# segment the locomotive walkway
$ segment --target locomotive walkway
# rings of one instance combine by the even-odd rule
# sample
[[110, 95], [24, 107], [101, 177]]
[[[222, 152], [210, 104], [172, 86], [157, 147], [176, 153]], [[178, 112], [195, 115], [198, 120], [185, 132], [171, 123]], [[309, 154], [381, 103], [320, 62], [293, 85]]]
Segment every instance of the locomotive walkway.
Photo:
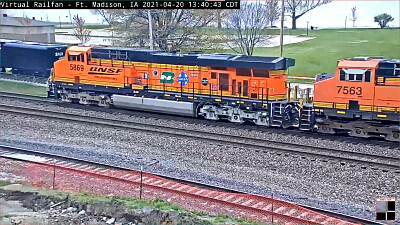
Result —
[[[106, 195], [112, 194], [133, 197], [139, 197], [141, 193], [141, 183], [144, 191], [142, 196], [146, 199], [153, 199], [158, 198], [181, 205], [185, 208], [192, 210], [199, 210], [210, 213], [227, 214], [237, 217], [247, 218], [254, 221], [293, 224], [358, 224], [322, 214], [288, 202], [263, 196], [232, 191], [227, 192], [220, 188], [173, 178], [173, 179], [163, 177], [148, 173], [143, 173], [141, 177], [138, 171], [72, 158], [36, 151], [5, 146], [0, 146], [0, 161], [8, 171], [14, 171], [14, 174], [23, 175], [26, 182], [43, 187], [56, 187], [61, 190], [78, 191], [86, 191]], [[359, 223], [372, 222], [349, 217]], [[21, 161], [22, 165], [11, 163], [16, 160]]]

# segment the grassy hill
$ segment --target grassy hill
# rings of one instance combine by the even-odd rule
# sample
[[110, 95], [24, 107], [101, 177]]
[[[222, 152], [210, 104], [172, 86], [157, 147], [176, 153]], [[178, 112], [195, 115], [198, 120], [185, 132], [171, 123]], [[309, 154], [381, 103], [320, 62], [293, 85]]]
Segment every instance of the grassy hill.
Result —
[[[297, 66], [290, 68], [289, 74], [306, 74], [312, 77], [319, 73], [333, 73], [337, 64], [337, 60], [357, 56], [383, 56], [387, 58], [400, 58], [400, 29], [334, 29], [332, 30], [323, 30], [309, 31], [309, 36], [316, 38], [301, 43], [286, 45], [284, 46], [283, 53], [284, 57], [294, 58]], [[266, 56], [279, 56], [279, 46], [272, 48], [256, 48], [253, 55]], [[305, 30], [297, 30], [293, 31], [289, 30], [284, 34], [305, 34]]]

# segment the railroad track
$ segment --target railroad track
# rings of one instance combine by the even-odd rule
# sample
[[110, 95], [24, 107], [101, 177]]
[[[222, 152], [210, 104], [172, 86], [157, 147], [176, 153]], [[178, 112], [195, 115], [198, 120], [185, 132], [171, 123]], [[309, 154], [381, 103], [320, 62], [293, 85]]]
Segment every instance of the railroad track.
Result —
[[[158, 191], [162, 190], [177, 193], [184, 196], [184, 199], [198, 198], [200, 202], [203, 201], [210, 203], [225, 205], [230, 209], [235, 208], [243, 217], [243, 212], [254, 212], [249, 218], [255, 218], [256, 213], [260, 213], [265, 216], [267, 214], [275, 218], [274, 222], [285, 222], [290, 221], [290, 224], [319, 224], [327, 222], [331, 224], [381, 224], [376, 222], [323, 209], [295, 204], [250, 193], [246, 193], [239, 190], [235, 190], [182, 179], [174, 177], [170, 177], [160, 174], [143, 172], [143, 185], [147, 188], [154, 188]], [[136, 175], [140, 172], [128, 168], [106, 164], [70, 157], [34, 150], [18, 148], [10, 146], [0, 145], [0, 157], [6, 159], [23, 161], [60, 169], [81, 173], [88, 179], [87, 175], [91, 175], [138, 185], [139, 177]], [[68, 176], [68, 173], [63, 172], [63, 176]]]
[[149, 117], [157, 119], [177, 120], [193, 124], [194, 126], [197, 124], [201, 124], [218, 128], [233, 128], [245, 131], [252, 131], [255, 129], [261, 132], [261, 133], [272, 134], [292, 135], [294, 139], [308, 137], [318, 140], [324, 141], [325, 140], [333, 140], [353, 144], [359, 144], [359, 143], [372, 145], [385, 146], [394, 149], [398, 149], [398, 143], [389, 142], [387, 141], [374, 138], [369, 139], [354, 137], [343, 135], [335, 135], [320, 133], [306, 132], [298, 130], [284, 129], [273, 127], [265, 127], [245, 124], [239, 125], [230, 122], [220, 121], [218, 124], [213, 121], [205, 120], [200, 120], [192, 117], [176, 116], [165, 114], [130, 110], [113, 108], [106, 108], [94, 106], [89, 108], [85, 105], [73, 104], [67, 104], [61, 103], [57, 100], [48, 98], [24, 94], [4, 92], [0, 91], [0, 98], [4, 98], [40, 102], [52, 104], [56, 104], [63, 107], [110, 113], [121, 113], [143, 118], [149, 118]]
[[370, 167], [375, 170], [380, 169], [385, 172], [392, 171], [400, 173], [400, 159], [396, 157], [385, 156], [374, 154], [369, 154], [336, 149], [308, 146], [300, 144], [285, 143], [269, 140], [260, 140], [256, 138], [244, 137], [233, 135], [186, 129], [169, 127], [161, 125], [153, 125], [143, 123], [96, 117], [44, 110], [39, 109], [0, 104], [0, 112], [5, 113], [18, 114], [28, 116], [32, 116], [54, 120], [58, 120], [110, 127], [118, 129], [126, 129], [159, 134], [177, 137], [216, 143], [224, 145], [234, 146], [251, 150], [261, 154], [271, 152], [278, 155], [285, 154], [285, 155], [292, 154], [302, 157], [301, 158], [314, 160], [319, 159], [326, 162], [331, 161], [344, 165], [349, 164], [351, 167], [358, 166], [363, 169]]

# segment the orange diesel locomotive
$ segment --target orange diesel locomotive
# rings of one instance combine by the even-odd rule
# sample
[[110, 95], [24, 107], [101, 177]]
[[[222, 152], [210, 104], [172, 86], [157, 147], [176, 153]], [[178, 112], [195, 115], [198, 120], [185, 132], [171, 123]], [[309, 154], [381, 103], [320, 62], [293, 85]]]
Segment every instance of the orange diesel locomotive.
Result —
[[364, 137], [377, 136], [383, 136], [388, 140], [399, 141], [400, 91], [400, 60], [388, 60], [377, 57], [357, 57], [351, 59], [339, 60], [335, 74], [322, 74], [317, 76], [315, 85], [313, 106], [315, 111], [316, 120], [316, 124], [320, 132], [330, 133], [341, 132], [347, 132], [352, 136]]
[[125, 48], [91, 47], [72, 46], [67, 49], [65, 58], [55, 62], [49, 94], [67, 102], [78, 101], [82, 104], [97, 104], [101, 106], [107, 106], [111, 104], [117, 107], [131, 108], [176, 114], [196, 116], [200, 115], [212, 120], [226, 119], [232, 122], [242, 123], [246, 120], [260, 125], [289, 127], [299, 125], [299, 108], [296, 103], [286, 101], [286, 69], [294, 64], [294, 60], [280, 57], [262, 57], [226, 54], [203, 54], [194, 52], [189, 54], [176, 54], [153, 50], [141, 50]]

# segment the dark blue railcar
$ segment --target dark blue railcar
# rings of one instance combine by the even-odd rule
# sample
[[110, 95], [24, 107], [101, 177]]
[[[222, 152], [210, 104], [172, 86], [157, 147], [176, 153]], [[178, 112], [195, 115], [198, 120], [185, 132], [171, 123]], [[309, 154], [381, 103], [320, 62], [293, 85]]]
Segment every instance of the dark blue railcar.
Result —
[[5, 68], [11, 68], [12, 74], [17, 74], [34, 76], [43, 77], [49, 77], [51, 69], [53, 67], [53, 63], [61, 57], [63, 57], [67, 48], [67, 45], [49, 44], [37, 43], [31, 42], [9, 41], [1, 41], [0, 64], [0, 68], [4, 69]]

